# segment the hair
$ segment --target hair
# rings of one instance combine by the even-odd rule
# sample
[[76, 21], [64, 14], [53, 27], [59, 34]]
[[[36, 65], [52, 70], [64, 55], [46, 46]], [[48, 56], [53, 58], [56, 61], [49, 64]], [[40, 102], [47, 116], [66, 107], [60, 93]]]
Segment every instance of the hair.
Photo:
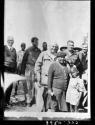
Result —
[[45, 44], [47, 44], [47, 42], [43, 42], [42, 45]]
[[25, 43], [21, 43], [21, 47], [24, 45], [26, 48], [26, 44]]
[[31, 41], [32, 43], [36, 40], [38, 40], [38, 38], [36, 37], [32, 37]]
[[7, 41], [7, 43], [10, 39], [11, 40], [14, 42], [14, 40], [13, 36], [8, 36]]
[[43, 42], [43, 44], [46, 43], [47, 45], [47, 42]]
[[67, 44], [69, 43], [73, 43], [74, 45], [74, 41], [70, 40], [69, 41], [68, 39]]

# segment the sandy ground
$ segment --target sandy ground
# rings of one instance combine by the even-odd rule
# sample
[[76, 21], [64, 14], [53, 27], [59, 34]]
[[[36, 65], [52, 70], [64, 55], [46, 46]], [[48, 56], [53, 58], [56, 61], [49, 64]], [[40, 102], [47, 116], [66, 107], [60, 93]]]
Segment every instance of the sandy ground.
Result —
[[[24, 105], [25, 103], [25, 99], [24, 95], [23, 86], [24, 85], [20, 84], [18, 86], [17, 96], [16, 94], [17, 102], [14, 102], [14, 101], [11, 97], [12, 102], [13, 101], [12, 105], [9, 107], [5, 109], [4, 114], [5, 119], [10, 120], [18, 120], [19, 119], [17, 117], [12, 117], [11, 113], [12, 114], [13, 112], [13, 116], [18, 116], [19, 115], [23, 116], [26, 112], [26, 116], [28, 116], [28, 117], [23, 117], [19, 118], [20, 121], [21, 120], [32, 120], [30, 119], [35, 120], [36, 120], [36, 117], [32, 118], [34, 117], [31, 117], [29, 118], [29, 114], [32, 116], [33, 116], [33, 112], [34, 114], [34, 116], [39, 115], [40, 118], [39, 111], [39, 109], [37, 107], [35, 103], [30, 106], [32, 107], [28, 107]], [[16, 114], [17, 112], [17, 115]]]

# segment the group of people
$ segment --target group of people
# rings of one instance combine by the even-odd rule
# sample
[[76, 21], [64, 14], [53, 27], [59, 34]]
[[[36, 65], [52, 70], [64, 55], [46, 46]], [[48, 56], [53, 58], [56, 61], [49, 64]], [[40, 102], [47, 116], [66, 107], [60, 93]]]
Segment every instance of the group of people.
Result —
[[80, 107], [84, 108], [85, 104], [87, 107], [87, 101], [88, 81], [86, 76], [86, 78], [82, 77], [85, 75], [87, 76], [88, 74], [87, 69], [88, 71], [88, 56], [87, 51], [88, 53], [88, 47], [87, 43], [83, 43], [82, 46], [82, 50], [78, 52], [77, 53], [74, 49], [74, 42], [71, 40], [67, 41], [67, 49], [63, 51], [59, 51], [59, 45], [55, 43], [51, 44], [49, 48], [46, 42], [43, 42], [42, 46], [44, 48], [41, 50], [38, 48], [39, 40], [36, 36], [31, 39], [32, 46], [27, 49], [26, 50], [26, 45], [25, 43], [21, 43], [21, 50], [17, 53], [14, 47], [13, 46], [14, 42], [14, 38], [10, 36], [9, 35], [7, 43], [9, 44], [4, 46], [4, 55], [5, 59], [4, 62], [5, 72], [9, 72], [14, 73], [25, 76], [26, 77], [26, 81], [21, 81], [11, 84], [11, 85], [8, 89], [5, 95], [5, 104], [8, 105], [10, 104], [10, 96], [13, 96], [16, 100], [17, 88], [19, 82], [23, 83], [24, 92], [25, 98], [25, 105], [29, 107], [30, 107], [35, 103], [40, 112], [45, 112], [49, 111], [56, 112], [78, 112]]

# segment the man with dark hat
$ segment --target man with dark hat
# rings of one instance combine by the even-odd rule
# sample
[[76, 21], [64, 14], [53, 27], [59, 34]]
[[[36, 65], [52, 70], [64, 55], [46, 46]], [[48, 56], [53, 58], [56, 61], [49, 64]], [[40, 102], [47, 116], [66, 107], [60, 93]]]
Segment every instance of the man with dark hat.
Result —
[[[67, 111], [66, 99], [64, 98], [66, 98], [65, 94], [66, 96], [66, 92], [69, 80], [69, 71], [67, 67], [66, 66], [66, 62], [65, 57], [66, 55], [62, 52], [58, 52], [56, 57], [56, 61], [51, 64], [48, 72], [48, 93], [52, 96], [54, 95], [55, 96], [58, 103], [58, 111]], [[52, 107], [56, 112], [55, 106], [54, 104], [54, 108], [52, 105]]]

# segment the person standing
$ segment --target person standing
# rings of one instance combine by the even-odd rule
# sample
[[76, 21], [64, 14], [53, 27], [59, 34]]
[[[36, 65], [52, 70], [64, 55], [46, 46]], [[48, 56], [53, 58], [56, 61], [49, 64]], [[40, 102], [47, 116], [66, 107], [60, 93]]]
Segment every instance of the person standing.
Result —
[[56, 112], [61, 111], [66, 111], [64, 112], [68, 111], [66, 101], [66, 92], [69, 80], [69, 71], [66, 65], [65, 55], [66, 56], [63, 52], [58, 52], [57, 54], [56, 61], [51, 64], [49, 68], [48, 75], [48, 92], [51, 96], [55, 96], [56, 99], [58, 103], [58, 109], [56, 109], [56, 105], [54, 104], [55, 105], [50, 104], [52, 105], [51, 110], [58, 111]]
[[25, 52], [24, 56], [23, 57], [21, 68], [21, 74], [26, 76], [27, 78], [27, 82], [26, 80], [27, 84], [27, 89], [26, 100], [27, 106], [29, 106], [30, 108], [31, 104], [31, 101], [33, 101], [34, 95], [34, 83], [35, 75], [34, 71], [35, 63], [38, 57], [41, 52], [41, 51], [38, 47], [38, 43], [39, 39], [37, 37], [33, 37], [31, 40], [32, 46], [28, 48]]
[[59, 46], [55, 43], [53, 43], [50, 48], [49, 50], [45, 51], [42, 52], [39, 56], [36, 62], [35, 67], [35, 72], [37, 80], [37, 82], [35, 84], [37, 92], [36, 99], [36, 103], [39, 111], [45, 111], [46, 109], [45, 110], [46, 106], [45, 108], [46, 104], [46, 96], [48, 84], [48, 72], [50, 64], [55, 60], [56, 55], [59, 48]]
[[67, 49], [62, 52], [66, 54], [65, 58], [67, 62], [67, 67], [70, 69], [75, 65], [79, 71], [80, 73], [80, 67], [81, 63], [79, 57], [77, 52], [76, 54], [76, 51], [74, 49], [74, 42], [72, 40], [68, 40], [67, 43]]
[[26, 44], [25, 43], [21, 43], [21, 49], [22, 50], [18, 51], [17, 56], [17, 72], [20, 76], [21, 72], [21, 66], [23, 57], [25, 52]]
[[43, 42], [42, 45], [42, 49], [43, 47], [42, 51], [46, 51], [47, 49], [47, 42]]
[[[21, 75], [21, 65], [24, 53], [25, 53], [26, 44], [25, 43], [21, 43], [21, 49], [17, 54], [17, 72], [16, 73], [20, 75]], [[19, 82], [20, 81], [16, 82], [13, 84], [12, 97], [16, 98], [15, 99], [15, 102], [17, 100], [16, 95], [17, 95], [17, 91], [19, 83]], [[24, 85], [24, 84], [23, 83], [23, 85]]]
[[73, 67], [71, 70], [71, 76], [70, 80], [66, 94], [66, 102], [70, 104], [70, 111], [73, 112], [78, 112], [78, 108], [79, 104], [82, 94], [82, 92], [86, 92], [86, 90], [84, 84], [83, 79], [80, 79], [79, 75], [79, 71], [75, 68], [77, 67]]
[[[16, 73], [17, 65], [16, 59], [17, 59], [16, 49], [13, 47], [14, 42], [14, 38], [12, 36], [8, 36], [7, 45], [4, 46], [4, 72], [12, 73]], [[9, 88], [7, 90], [5, 94], [5, 105], [9, 105], [10, 101], [11, 91], [12, 93], [13, 84], [11, 84]]]

